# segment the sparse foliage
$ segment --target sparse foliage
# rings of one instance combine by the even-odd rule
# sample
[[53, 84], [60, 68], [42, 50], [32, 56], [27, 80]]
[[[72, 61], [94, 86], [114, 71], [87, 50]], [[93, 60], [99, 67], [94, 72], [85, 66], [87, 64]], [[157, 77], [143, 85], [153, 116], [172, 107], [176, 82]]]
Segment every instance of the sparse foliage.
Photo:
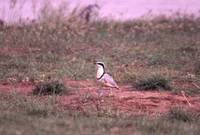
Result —
[[66, 86], [58, 81], [51, 81], [49, 82], [44, 82], [38, 84], [38, 86], [37, 84], [33, 90], [33, 94], [36, 95], [50, 95], [55, 94], [57, 95], [63, 93], [67, 93], [70, 91], [65, 87]]
[[165, 90], [169, 90], [171, 89], [169, 85], [169, 80], [168, 80], [165, 78], [159, 75], [153, 75], [153, 76], [141, 79], [136, 82], [136, 86], [138, 89], [145, 90], [154, 90], [158, 89], [156, 90], [160, 89]]

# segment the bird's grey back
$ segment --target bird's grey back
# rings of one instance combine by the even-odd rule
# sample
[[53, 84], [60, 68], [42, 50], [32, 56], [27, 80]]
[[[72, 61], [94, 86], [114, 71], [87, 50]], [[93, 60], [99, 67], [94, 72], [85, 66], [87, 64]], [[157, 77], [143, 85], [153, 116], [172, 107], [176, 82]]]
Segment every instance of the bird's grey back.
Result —
[[118, 88], [118, 86], [116, 82], [114, 80], [112, 76], [106, 73], [105, 73], [101, 79], [99, 81], [103, 82], [104, 83], [108, 83], [112, 85], [114, 87]]

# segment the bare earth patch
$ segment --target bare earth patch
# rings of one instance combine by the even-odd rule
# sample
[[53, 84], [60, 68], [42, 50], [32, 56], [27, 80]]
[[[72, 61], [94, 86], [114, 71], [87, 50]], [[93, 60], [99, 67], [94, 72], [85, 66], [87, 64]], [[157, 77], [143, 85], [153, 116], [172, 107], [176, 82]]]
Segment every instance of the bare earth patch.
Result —
[[[155, 115], [168, 112], [172, 108], [178, 106], [195, 111], [200, 112], [200, 95], [192, 96], [187, 96], [188, 99], [192, 106], [189, 106], [187, 102], [183, 96], [172, 93], [173, 92], [149, 91], [147, 92], [138, 90], [126, 85], [120, 86], [120, 90], [113, 89], [111, 93], [109, 88], [105, 88], [97, 87], [94, 81], [90, 80], [80, 81], [72, 81], [67, 79], [63, 82], [74, 89], [70, 95], [63, 95], [57, 97], [58, 103], [65, 109], [67, 109], [90, 113], [101, 112], [106, 112], [110, 111], [112, 114], [112, 111], [128, 114], [134, 114], [138, 115], [143, 114]], [[0, 91], [7, 92], [11, 92], [15, 91], [27, 95], [31, 92], [34, 87], [32, 84], [19, 83], [14, 85], [4, 84], [0, 84]]]

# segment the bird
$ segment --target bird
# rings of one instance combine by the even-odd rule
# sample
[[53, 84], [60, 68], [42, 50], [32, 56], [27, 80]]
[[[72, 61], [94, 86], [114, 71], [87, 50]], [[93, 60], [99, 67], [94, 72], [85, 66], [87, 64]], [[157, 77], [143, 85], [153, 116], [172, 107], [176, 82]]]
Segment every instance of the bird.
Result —
[[113, 88], [119, 89], [119, 87], [115, 81], [114, 80], [112, 76], [105, 71], [105, 64], [102, 62], [95, 62], [96, 66], [97, 66], [97, 70], [96, 77], [97, 81], [108, 87]]

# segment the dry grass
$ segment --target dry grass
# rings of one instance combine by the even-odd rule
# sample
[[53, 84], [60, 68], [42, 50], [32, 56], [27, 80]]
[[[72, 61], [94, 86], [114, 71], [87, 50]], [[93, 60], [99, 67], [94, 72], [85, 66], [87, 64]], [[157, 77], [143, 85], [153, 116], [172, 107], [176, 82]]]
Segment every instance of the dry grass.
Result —
[[[66, 110], [62, 110], [59, 106], [56, 101], [56, 97], [48, 96], [44, 99], [33, 96], [23, 96], [15, 93], [11, 94], [0, 93], [0, 134], [6, 134], [4, 135], [15, 134], [28, 134], [32, 135], [37, 134], [49, 135], [62, 134], [123, 134], [169, 134], [175, 135], [190, 134], [198, 135], [200, 131], [200, 123], [199, 114], [192, 114], [181, 109], [177, 111], [172, 110], [171, 113], [161, 116], [151, 118], [151, 119], [146, 116], [134, 116], [118, 115], [117, 112], [105, 112], [100, 115], [99, 114], [87, 115], [91, 113], [89, 112], [84, 114], [76, 112], [70, 112]], [[193, 118], [195, 115], [195, 120]]]
[[[131, 74], [138, 76], [139, 72], [149, 69], [149, 73], [158, 70], [165, 69], [180, 73], [175, 77], [179, 78], [180, 74], [186, 75], [189, 72], [198, 78], [198, 64], [195, 63], [199, 58], [199, 24], [199, 20], [186, 20], [169, 20], [164, 23], [153, 21], [142, 21], [114, 22], [106, 22], [102, 21], [85, 24], [85, 23], [82, 24], [78, 22], [69, 23], [69, 21], [53, 24], [49, 24], [45, 22], [38, 24], [33, 24], [26, 26], [2, 26], [1, 31], [1, 37], [0, 41], [1, 45], [1, 65], [2, 69], [0, 73], [2, 81], [13, 77], [17, 80], [21, 81], [27, 77], [31, 80], [41, 79], [40, 76], [53, 77], [67, 76], [73, 79], [91, 79], [94, 75], [94, 67], [92, 63], [95, 60], [101, 60], [108, 64], [110, 71], [113, 72], [116, 78], [122, 78], [117, 81], [127, 80], [125, 74], [127, 70]], [[190, 65], [197, 66], [194, 68]]]
[[174, 107], [176, 108], [172, 108], [167, 115], [167, 116], [166, 118], [172, 121], [178, 121], [187, 122], [185, 123], [190, 122], [188, 123], [192, 122], [196, 122], [200, 120], [200, 114], [198, 113], [190, 112], [186, 110], [184, 110], [180, 107]]
[[[95, 68], [92, 62], [99, 60], [104, 62], [117, 81], [123, 83], [131, 83], [135, 82], [142, 77], [149, 76], [153, 73], [162, 75], [165, 78], [169, 78], [172, 82], [177, 81], [194, 82], [198, 85], [200, 84], [199, 77], [199, 64], [198, 64], [200, 56], [200, 43], [199, 39], [200, 35], [200, 30], [199, 26], [200, 22], [200, 18], [190, 18], [190, 16], [186, 16], [173, 19], [164, 19], [164, 21], [157, 19], [149, 21], [141, 20], [135, 20], [123, 22], [104, 21], [91, 22], [87, 23], [76, 18], [78, 17], [73, 15], [68, 18], [57, 17], [59, 21], [54, 22], [48, 20], [44, 20], [40, 23], [33, 23], [29, 25], [21, 25], [1, 26], [0, 32], [1, 36], [0, 41], [0, 46], [1, 50], [0, 57], [1, 60], [0, 65], [2, 67], [0, 73], [0, 81], [9, 81], [13, 82], [28, 81], [35, 82], [48, 80], [50, 78], [59, 78], [66, 77], [77, 80], [84, 79], [93, 79], [95, 75]], [[174, 90], [183, 89], [176, 86]], [[193, 87], [191, 91], [196, 91]]]

